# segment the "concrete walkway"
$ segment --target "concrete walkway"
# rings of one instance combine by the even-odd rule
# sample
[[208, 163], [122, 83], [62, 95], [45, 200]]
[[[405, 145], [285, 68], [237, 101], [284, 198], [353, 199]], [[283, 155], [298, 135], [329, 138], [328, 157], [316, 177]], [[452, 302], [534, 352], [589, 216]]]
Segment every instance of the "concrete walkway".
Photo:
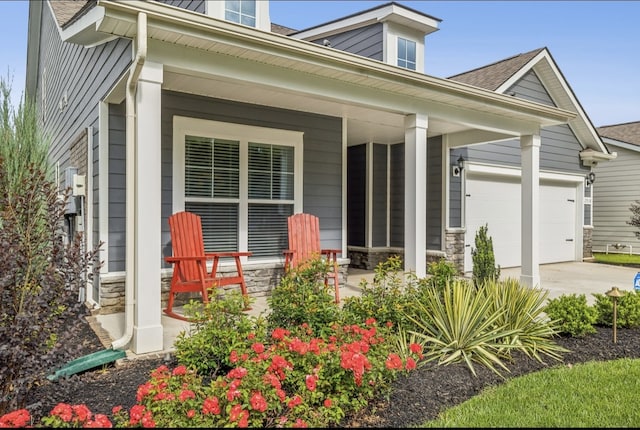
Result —
[[[541, 287], [549, 291], [548, 299], [559, 297], [565, 294], [585, 294], [590, 305], [594, 302], [593, 293], [605, 293], [615, 285], [622, 291], [633, 291], [634, 278], [640, 269], [615, 266], [586, 262], [568, 262], [543, 265], [540, 266]], [[124, 313], [88, 317], [106, 348], [110, 347], [111, 341], [120, 337], [124, 332]], [[152, 356], [162, 356], [174, 350], [173, 344], [179, 333], [189, 329], [189, 323], [172, 318], [163, 314], [161, 322], [164, 328], [163, 345], [163, 351], [150, 354]], [[347, 281], [340, 289], [340, 297], [343, 298], [359, 294], [361, 280], [365, 279], [368, 283], [372, 283], [374, 272], [356, 269], [349, 269]], [[267, 296], [256, 297], [249, 314], [256, 316], [268, 312]], [[501, 269], [501, 279], [511, 278], [519, 280], [521, 272], [519, 267]], [[135, 358], [139, 356], [127, 350], [127, 358]]]

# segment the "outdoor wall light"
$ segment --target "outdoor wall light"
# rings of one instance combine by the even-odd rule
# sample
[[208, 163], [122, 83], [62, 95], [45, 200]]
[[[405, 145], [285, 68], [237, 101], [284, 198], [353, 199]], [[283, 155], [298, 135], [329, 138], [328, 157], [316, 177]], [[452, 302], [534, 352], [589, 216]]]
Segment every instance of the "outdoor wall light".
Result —
[[587, 185], [590, 185], [594, 183], [596, 179], [596, 176], [594, 172], [591, 172], [586, 175], [586, 181]]
[[607, 296], [612, 298], [613, 304], [613, 342], [617, 344], [617, 327], [616, 329], [617, 323], [617, 299], [623, 296], [623, 293], [615, 286], [605, 293]]
[[457, 160], [457, 164], [452, 166], [452, 175], [455, 177], [459, 177], [464, 168], [464, 164], [465, 160], [461, 155]]

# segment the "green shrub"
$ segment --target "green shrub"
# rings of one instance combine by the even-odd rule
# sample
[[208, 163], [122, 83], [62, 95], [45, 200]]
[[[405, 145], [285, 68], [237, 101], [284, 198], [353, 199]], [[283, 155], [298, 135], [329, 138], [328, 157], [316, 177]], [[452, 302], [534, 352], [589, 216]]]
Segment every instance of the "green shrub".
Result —
[[516, 332], [511, 335], [505, 335], [502, 339], [503, 343], [517, 346], [518, 350], [542, 362], [542, 355], [558, 360], [562, 358], [561, 353], [568, 351], [557, 345], [553, 339], [558, 333], [558, 329], [554, 321], [550, 321], [544, 313], [544, 303], [548, 295], [548, 291], [537, 288], [531, 288], [514, 279], [508, 279], [498, 282], [494, 281], [486, 282], [477, 293], [486, 294], [492, 304], [490, 314], [503, 310], [496, 322], [496, 328], [503, 327], [507, 329], [507, 333]]
[[461, 362], [466, 364], [475, 376], [476, 372], [473, 363], [477, 363], [499, 374], [499, 368], [509, 371], [503, 361], [509, 358], [508, 350], [515, 345], [504, 344], [504, 339], [517, 335], [519, 330], [508, 328], [504, 323], [500, 323], [506, 311], [496, 308], [490, 295], [477, 293], [475, 288], [463, 279], [445, 285], [442, 293], [434, 289], [427, 289], [421, 300], [413, 303], [407, 316], [416, 326], [418, 330], [411, 331], [421, 343], [428, 346], [425, 355], [427, 361], [437, 360], [438, 364], [444, 365]]
[[[617, 299], [616, 323], [617, 327], [633, 328], [640, 327], [640, 294], [635, 291], [622, 291], [623, 295]], [[602, 325], [609, 326], [613, 326], [613, 299], [607, 295], [594, 293], [595, 301], [594, 307], [597, 311], [597, 319], [596, 323]]]
[[496, 266], [494, 253], [492, 239], [488, 234], [488, 226], [486, 224], [478, 229], [475, 238], [475, 248], [472, 248], [473, 278], [474, 285], [478, 287], [487, 281], [499, 280], [500, 276], [500, 266]]
[[453, 263], [449, 262], [445, 258], [441, 258], [436, 262], [428, 263], [427, 272], [430, 276], [426, 278], [426, 285], [437, 288], [441, 288], [448, 283], [454, 280], [459, 273]]
[[174, 345], [176, 350], [176, 357], [180, 363], [196, 371], [203, 377], [211, 378], [222, 371], [230, 368], [234, 365], [230, 360], [230, 352], [247, 343], [247, 336], [254, 331], [265, 331], [263, 320], [244, 314], [245, 300], [239, 291], [230, 291], [223, 295], [211, 294], [209, 303], [205, 304], [195, 301], [191, 301], [184, 306], [186, 316], [194, 321], [189, 329], [178, 334]]
[[393, 256], [386, 261], [378, 264], [375, 269], [375, 273], [372, 285], [363, 280], [360, 284], [361, 294], [357, 296], [347, 297], [343, 300], [342, 313], [342, 321], [354, 324], [361, 323], [371, 317], [375, 317], [378, 321], [404, 327], [408, 321], [405, 317], [404, 309], [413, 301], [414, 289], [412, 284], [405, 285], [402, 270], [402, 260], [397, 256]]
[[91, 278], [91, 267], [99, 248], [84, 253], [80, 234], [67, 244], [62, 231], [67, 193], [64, 199], [59, 199], [57, 185], [50, 180], [46, 160], [47, 146], [38, 134], [37, 119], [32, 108], [21, 105], [16, 115], [9, 104], [10, 90], [4, 81], [0, 79], [0, 247], [2, 254], [0, 261], [0, 373], [0, 414], [26, 405], [29, 389], [43, 380], [47, 375], [79, 355], [75, 339], [82, 326], [80, 318], [87, 314], [88, 310], [78, 299], [81, 289], [86, 288], [86, 280]]
[[272, 293], [267, 299], [270, 309], [267, 319], [268, 326], [271, 330], [278, 327], [294, 327], [305, 323], [309, 325], [313, 331], [320, 334], [327, 330], [330, 325], [338, 319], [339, 311], [339, 305], [335, 303], [335, 297], [332, 285], [325, 285], [324, 279], [329, 266], [324, 259], [319, 258], [310, 260], [305, 264], [292, 269], [282, 277], [280, 283], [273, 289]]
[[573, 336], [582, 336], [597, 332], [593, 326], [596, 323], [598, 314], [595, 308], [588, 305], [585, 294], [572, 294], [565, 295], [549, 300], [545, 308], [545, 312], [550, 319], [556, 322], [559, 333], [566, 334]]

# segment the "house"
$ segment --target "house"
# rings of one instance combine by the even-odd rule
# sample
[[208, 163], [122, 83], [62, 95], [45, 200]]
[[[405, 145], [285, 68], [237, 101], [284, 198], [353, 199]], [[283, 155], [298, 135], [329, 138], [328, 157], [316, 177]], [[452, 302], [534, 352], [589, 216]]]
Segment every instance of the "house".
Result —
[[[548, 205], [543, 189], [547, 181], [560, 191], [568, 188], [574, 203], [571, 219], [557, 229], [565, 229], [574, 251], [554, 258], [580, 261], [585, 241], [579, 233], [591, 221], [582, 219], [590, 163], [611, 158], [545, 49], [525, 61], [503, 62], [513, 70], [493, 89], [485, 81], [466, 82], [474, 73], [446, 79], [424, 75], [425, 37], [438, 30], [440, 20], [394, 1], [324, 24], [300, 31], [271, 23], [268, 1], [112, 1], [30, 2], [26, 94], [35, 101], [43, 128], [52, 140], [51, 159], [57, 162], [61, 185], [73, 185], [77, 195], [69, 210], [70, 225], [85, 232], [87, 249], [101, 242], [102, 267], [87, 293], [87, 301], [100, 312], [125, 312], [125, 334], [111, 346], [140, 353], [163, 349], [161, 311], [172, 270], [162, 258], [172, 254], [167, 219], [171, 214], [184, 209], [201, 214], [207, 250], [253, 251], [242, 263], [251, 295], [268, 294], [280, 277], [287, 240], [286, 216], [303, 211], [319, 216], [322, 247], [342, 249], [340, 261], [343, 277], [349, 266], [371, 268], [391, 254], [402, 254], [405, 268], [423, 278], [429, 261], [443, 256], [467, 272], [471, 223], [481, 224], [475, 213], [497, 203], [485, 191], [492, 186], [506, 186], [505, 195], [521, 203], [498, 207], [513, 223], [490, 219], [490, 234], [502, 239], [504, 230], [517, 241], [504, 246], [520, 258], [498, 263], [522, 265], [521, 280], [531, 286], [539, 285], [539, 264], [548, 260], [537, 237], [548, 234], [540, 208]], [[462, 198], [484, 193], [485, 203]], [[527, 93], [529, 80], [538, 86]]]
[[617, 253], [640, 254], [640, 240], [635, 234], [639, 229], [628, 224], [632, 215], [630, 208], [635, 201], [640, 200], [640, 144], [640, 122], [631, 122], [627, 123], [602, 126], [596, 128], [608, 149], [617, 152], [616, 162], [599, 164], [594, 170], [598, 187], [594, 187], [593, 214], [594, 223], [593, 240], [593, 251]]
[[[605, 146], [547, 48], [541, 48], [508, 58], [486, 66], [454, 76], [449, 79], [477, 86], [502, 94], [533, 101], [575, 112], [576, 116], [567, 123], [544, 127], [540, 130], [539, 179], [538, 251], [540, 264], [567, 261], [578, 261], [591, 256], [593, 228], [592, 211], [593, 168], [600, 161], [608, 161], [616, 157]], [[449, 226], [466, 226], [464, 271], [472, 271], [471, 249], [474, 245], [475, 232], [483, 225], [488, 225], [488, 232], [493, 240], [496, 263], [504, 267], [514, 267], [526, 264], [525, 255], [519, 252], [522, 245], [518, 232], [528, 220], [521, 216], [523, 208], [520, 198], [521, 176], [520, 141], [512, 139], [493, 140], [481, 145], [467, 145], [461, 148], [450, 142], [451, 161], [461, 157], [465, 160], [464, 174], [452, 182], [456, 188], [449, 197], [461, 202], [459, 211], [454, 211]]]

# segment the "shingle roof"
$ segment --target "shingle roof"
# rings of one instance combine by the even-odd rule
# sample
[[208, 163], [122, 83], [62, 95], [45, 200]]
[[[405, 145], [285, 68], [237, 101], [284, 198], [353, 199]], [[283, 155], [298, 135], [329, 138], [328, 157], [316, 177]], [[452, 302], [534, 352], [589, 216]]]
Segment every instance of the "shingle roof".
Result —
[[540, 48], [529, 52], [518, 54], [503, 60], [466, 72], [449, 77], [448, 79], [495, 91], [505, 82], [525, 65], [529, 61], [546, 48]]
[[632, 122], [612, 125], [599, 127], [596, 129], [601, 137], [608, 138], [640, 146], [640, 121]]
[[81, 11], [83, 12], [89, 8], [90, 4], [94, 4], [96, 0], [51, 0], [50, 3], [59, 26], [63, 27], [72, 22], [76, 17], [81, 15]]
[[271, 23], [271, 32], [278, 34], [284, 35], [288, 35], [297, 32], [297, 30], [281, 25], [272, 23]]

